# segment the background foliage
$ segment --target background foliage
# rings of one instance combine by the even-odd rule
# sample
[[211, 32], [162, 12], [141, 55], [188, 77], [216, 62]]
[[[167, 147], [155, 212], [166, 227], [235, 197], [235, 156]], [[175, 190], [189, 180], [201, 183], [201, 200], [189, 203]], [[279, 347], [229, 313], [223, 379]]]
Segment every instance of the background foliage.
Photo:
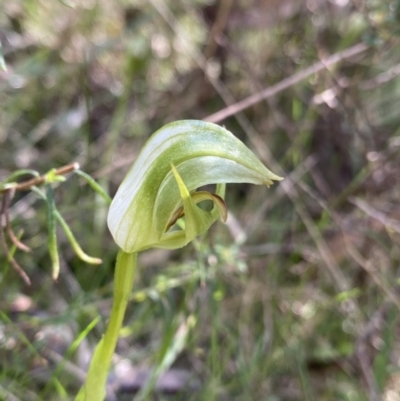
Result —
[[[154, 250], [140, 255], [140, 268], [110, 380], [109, 400], [145, 399], [226, 400], [400, 400], [399, 282], [400, 104], [399, 0], [359, 0], [145, 1], [76, 0], [1, 1], [0, 34], [7, 70], [0, 73], [0, 180], [18, 169], [31, 168], [43, 173], [77, 160], [112, 196], [148, 136], [169, 121], [190, 118], [211, 120], [224, 125], [253, 149], [273, 171], [287, 178], [271, 189], [241, 185], [228, 187], [227, 200], [231, 215], [227, 225], [216, 224], [210, 234], [178, 252]], [[46, 204], [33, 192], [16, 193], [11, 206], [12, 227], [32, 250], [28, 255], [18, 251], [14, 255], [33, 283], [28, 288], [10, 266], [3, 252], [0, 256], [0, 398], [7, 400], [71, 400], [83, 379], [87, 363], [109, 311], [114, 258], [117, 250], [105, 227], [106, 204], [80, 177], [74, 174], [54, 189], [56, 205], [86, 252], [103, 259], [101, 266], [86, 265], [76, 257], [62, 231], [58, 235], [61, 269], [59, 280], [53, 283], [47, 241]], [[230, 106], [269, 87], [277, 89], [233, 114]], [[355, 55], [330, 64], [328, 56], [360, 44]], [[315, 73], [305, 74], [314, 63], [319, 69]]]

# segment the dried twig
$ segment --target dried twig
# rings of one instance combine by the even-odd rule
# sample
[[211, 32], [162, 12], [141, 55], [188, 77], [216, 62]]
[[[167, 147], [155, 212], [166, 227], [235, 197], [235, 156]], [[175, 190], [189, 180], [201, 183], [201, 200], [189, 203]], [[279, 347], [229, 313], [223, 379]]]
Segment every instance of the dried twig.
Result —
[[339, 62], [357, 55], [361, 54], [367, 50], [369, 46], [363, 43], [360, 43], [345, 50], [332, 55], [325, 59], [316, 63], [268, 88], [236, 103], [228, 106], [225, 108], [205, 118], [206, 121], [217, 123], [228, 117], [246, 109], [261, 101], [271, 97], [294, 85], [316, 73], [317, 73]]
[[[335, 281], [335, 283], [340, 291], [348, 291], [350, 287], [348, 282], [345, 276], [341, 270], [327, 244], [325, 239], [324, 239], [314, 221], [313, 221], [304, 205], [300, 202], [298, 194], [294, 187], [293, 183], [287, 179], [280, 184], [280, 185], [286, 193], [289, 198], [292, 202], [298, 215], [300, 216], [308, 232], [315, 243], [321, 257]], [[355, 302], [353, 306], [356, 306]]]
[[4, 210], [1, 211], [0, 215], [4, 215], [5, 224], [7, 231], [7, 233], [10, 239], [15, 246], [19, 249], [26, 252], [30, 252], [30, 248], [28, 247], [20, 241], [14, 233], [12, 229], [10, 221], [9, 204], [14, 195], [15, 191], [14, 188], [5, 193], [3, 198], [7, 201], [5, 205]]
[[355, 205], [369, 216], [375, 219], [381, 223], [386, 227], [396, 232], [400, 233], [400, 224], [397, 220], [387, 217], [384, 213], [377, 210], [372, 207], [366, 202], [356, 197], [353, 196], [348, 198], [349, 202]]
[[0, 243], [10, 263], [14, 269], [21, 277], [27, 285], [30, 285], [30, 280], [28, 276], [22, 268], [16, 261], [12, 255], [5, 239], [4, 232], [4, 228], [7, 224], [7, 218], [8, 210], [11, 198], [10, 195], [10, 191], [3, 193], [2, 203], [0, 210]]
[[400, 75], [400, 64], [397, 64], [386, 71], [378, 75], [371, 79], [365, 81], [360, 84], [360, 88], [363, 90], [369, 90], [374, 89], [386, 83]]
[[[4, 187], [0, 189], [0, 193], [8, 192], [12, 190], [17, 191], [26, 191], [30, 190], [34, 186], [38, 186], [46, 182], [47, 176], [46, 174], [41, 176], [30, 179], [17, 184]], [[60, 168], [55, 170], [54, 174], [58, 176], [62, 176], [79, 169], [79, 163], [75, 162], [68, 165], [66, 165]]]

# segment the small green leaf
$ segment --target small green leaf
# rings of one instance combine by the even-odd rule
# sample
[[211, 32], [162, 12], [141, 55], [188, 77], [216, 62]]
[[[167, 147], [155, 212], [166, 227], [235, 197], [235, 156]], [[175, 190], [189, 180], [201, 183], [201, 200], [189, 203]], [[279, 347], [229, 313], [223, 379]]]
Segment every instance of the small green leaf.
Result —
[[66, 179], [65, 177], [57, 174], [57, 169], [51, 169], [45, 176], [45, 183], [49, 184], [54, 183], [60, 182], [64, 182]]

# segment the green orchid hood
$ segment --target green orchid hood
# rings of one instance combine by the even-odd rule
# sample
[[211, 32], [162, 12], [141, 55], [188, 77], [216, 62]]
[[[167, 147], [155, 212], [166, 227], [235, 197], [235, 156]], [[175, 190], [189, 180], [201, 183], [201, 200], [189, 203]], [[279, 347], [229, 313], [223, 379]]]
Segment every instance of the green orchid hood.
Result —
[[[108, 226], [115, 241], [121, 249], [128, 253], [136, 252], [153, 247], [174, 249], [184, 246], [209, 228], [220, 216], [225, 220], [227, 213], [223, 197], [226, 183], [249, 183], [269, 186], [276, 180], [283, 179], [268, 170], [242, 142], [225, 129], [212, 123], [193, 120], [184, 120], [167, 124], [152, 135], [143, 148], [134, 164], [120, 186], [111, 204], [108, 215]], [[198, 188], [209, 184], [217, 184], [216, 195], [204, 191], [193, 192]], [[185, 229], [172, 231], [170, 229], [179, 217], [185, 216]], [[214, 208], [207, 212], [196, 205], [203, 200], [211, 200], [214, 204]]]

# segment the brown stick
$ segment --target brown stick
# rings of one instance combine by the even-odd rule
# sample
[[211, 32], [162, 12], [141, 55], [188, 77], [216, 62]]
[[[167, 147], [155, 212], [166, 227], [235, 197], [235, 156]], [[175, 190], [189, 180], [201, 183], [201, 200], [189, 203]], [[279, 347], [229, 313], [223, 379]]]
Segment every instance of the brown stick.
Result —
[[[6, 188], [0, 189], [0, 193], [9, 192], [10, 190], [21, 191], [26, 191], [31, 189], [31, 187], [36, 186], [43, 184], [46, 180], [46, 175], [41, 175], [43, 176], [36, 177], [26, 181], [19, 183], [14, 186]], [[55, 175], [61, 176], [69, 173], [78, 169], [79, 169], [79, 163], [75, 162], [68, 165], [63, 166], [55, 171]]]
[[[30, 248], [23, 244], [17, 237], [14, 233], [11, 226], [9, 208], [10, 203], [13, 197], [15, 192], [14, 188], [11, 188], [8, 192], [4, 193], [3, 204], [2, 209], [0, 212], [0, 217], [4, 216], [7, 233], [10, 239], [15, 246], [21, 250], [26, 252], [30, 252]], [[0, 224], [4, 225], [2, 221], [0, 221]]]
[[7, 233], [12, 243], [19, 249], [25, 252], [29, 252], [32, 250], [31, 249], [20, 241], [17, 237], [12, 229], [9, 216], [9, 210], [7, 210], [5, 214], [6, 225]]
[[[6, 192], [3, 196], [3, 198], [0, 210], [0, 243], [9, 261], [14, 269], [21, 277], [27, 285], [32, 284], [28, 276], [22, 268], [16, 261], [13, 257], [6, 242], [4, 234], [4, 227], [6, 224], [6, 222], [3, 222], [3, 216], [7, 215], [10, 199], [10, 193]], [[5, 216], [5, 220], [7, 220], [6, 218]]]
[[316, 73], [321, 71], [341, 61], [360, 54], [366, 51], [369, 47], [365, 43], [360, 43], [343, 51], [334, 54], [325, 59], [320, 61], [289, 77], [272, 86], [268, 87], [262, 91], [248, 97], [217, 112], [205, 118], [204, 120], [215, 123], [219, 122], [232, 115], [244, 110], [261, 101], [271, 97], [294, 85]]

